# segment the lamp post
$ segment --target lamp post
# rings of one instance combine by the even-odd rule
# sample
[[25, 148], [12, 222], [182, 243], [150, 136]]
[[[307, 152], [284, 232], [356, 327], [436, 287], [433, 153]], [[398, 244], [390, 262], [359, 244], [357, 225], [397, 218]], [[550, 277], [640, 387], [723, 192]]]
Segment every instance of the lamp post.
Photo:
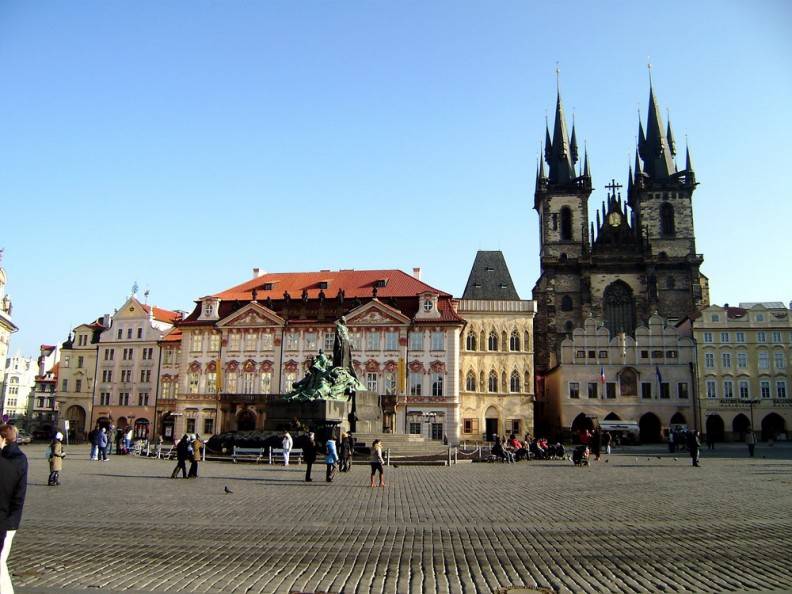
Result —
[[750, 410], [750, 420], [751, 424], [750, 427], [750, 431], [753, 432], [754, 430], [754, 418], [753, 409], [754, 405], [759, 404], [761, 400], [755, 399], [753, 399], [746, 402], [749, 404]]
[[431, 424], [437, 419], [437, 414], [434, 410], [430, 412], [424, 412], [422, 416], [424, 420], [424, 422], [428, 425], [427, 434], [431, 440], [432, 437], [431, 430], [432, 429]]

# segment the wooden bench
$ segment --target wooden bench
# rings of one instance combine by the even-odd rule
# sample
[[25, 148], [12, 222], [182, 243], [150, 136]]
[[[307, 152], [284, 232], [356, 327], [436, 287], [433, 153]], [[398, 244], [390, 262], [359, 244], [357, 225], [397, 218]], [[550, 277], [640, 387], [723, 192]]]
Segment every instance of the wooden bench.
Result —
[[[279, 457], [279, 462], [282, 463], [284, 462], [284, 457], [283, 452], [285, 451], [281, 448], [270, 448], [269, 455], [269, 464], [273, 464], [273, 460], [277, 460]], [[302, 465], [303, 450], [298, 448], [294, 448], [290, 450], [290, 458], [289, 456], [290, 463], [297, 456], [297, 463]]]
[[257, 463], [263, 460], [265, 453], [265, 448], [261, 447], [255, 448], [247, 448], [234, 446], [232, 456], [232, 462], [236, 464], [238, 459], [247, 460], [252, 460]]

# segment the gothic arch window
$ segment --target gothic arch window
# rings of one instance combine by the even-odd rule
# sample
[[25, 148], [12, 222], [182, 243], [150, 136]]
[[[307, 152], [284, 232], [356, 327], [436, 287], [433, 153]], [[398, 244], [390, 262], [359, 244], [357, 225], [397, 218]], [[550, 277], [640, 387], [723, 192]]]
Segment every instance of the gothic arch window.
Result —
[[566, 333], [571, 333], [573, 330], [573, 322], [569, 320], [567, 321], [566, 321], [564, 325], [564, 329]]
[[664, 236], [674, 236], [675, 234], [674, 210], [672, 205], [665, 201], [660, 208], [660, 233]]
[[471, 331], [467, 334], [466, 341], [466, 349], [469, 351], [476, 351], [476, 338], [475, 333]]
[[476, 392], [476, 382], [475, 375], [473, 371], [469, 371], [466, 378], [466, 390], [470, 392]]
[[504, 350], [506, 350], [508, 346], [507, 334], [504, 330], [501, 334], [501, 345]]
[[572, 298], [568, 295], [564, 295], [561, 300], [561, 311], [572, 311], [573, 307], [573, 303]]
[[561, 216], [561, 240], [568, 241], [572, 241], [572, 213], [570, 208], [566, 206], [563, 206], [560, 212]]
[[515, 329], [511, 332], [509, 347], [511, 351], [520, 351], [520, 338], [517, 330]]
[[497, 393], [498, 389], [498, 377], [496, 371], [492, 370], [489, 375], [488, 391], [492, 393]]
[[520, 374], [516, 370], [512, 372], [510, 380], [510, 392], [515, 393], [520, 392]]
[[497, 334], [494, 330], [490, 332], [488, 344], [488, 351], [498, 351], [498, 339]]
[[632, 336], [636, 325], [636, 320], [635, 301], [632, 289], [623, 281], [617, 280], [606, 287], [603, 298], [604, 308], [604, 316], [606, 325], [612, 336], [620, 332], [624, 332]]

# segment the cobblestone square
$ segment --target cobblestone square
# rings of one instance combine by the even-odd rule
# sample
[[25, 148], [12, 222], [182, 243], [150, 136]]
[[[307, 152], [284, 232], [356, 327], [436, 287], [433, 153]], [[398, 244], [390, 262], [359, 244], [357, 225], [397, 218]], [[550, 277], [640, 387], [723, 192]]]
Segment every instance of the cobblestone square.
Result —
[[109, 462], [89, 462], [86, 446], [70, 447], [60, 488], [48, 488], [44, 446], [25, 446], [30, 462], [29, 488], [23, 523], [14, 542], [10, 563], [17, 592], [390, 592], [494, 592], [507, 587], [545, 587], [561, 591], [683, 592], [792, 591], [792, 447], [780, 445], [759, 447], [756, 459], [748, 459], [743, 446], [720, 446], [713, 456], [704, 450], [703, 467], [693, 469], [684, 453], [675, 456], [644, 447], [615, 454], [591, 468], [576, 468], [565, 462], [535, 462], [515, 464], [461, 464], [450, 467], [399, 467], [386, 469], [387, 488], [369, 489], [367, 465], [360, 463], [328, 485], [321, 465], [315, 468], [314, 483], [303, 483], [304, 466], [281, 467], [217, 462], [203, 463], [199, 480], [169, 479], [174, 462], [112, 456]]

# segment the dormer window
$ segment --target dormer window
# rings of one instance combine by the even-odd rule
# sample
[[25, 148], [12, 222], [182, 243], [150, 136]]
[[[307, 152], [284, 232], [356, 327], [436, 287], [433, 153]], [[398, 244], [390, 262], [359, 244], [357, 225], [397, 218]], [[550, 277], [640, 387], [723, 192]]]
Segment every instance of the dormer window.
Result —
[[433, 303], [431, 299], [430, 298], [426, 298], [425, 300], [424, 298], [423, 308], [426, 313], [431, 312], [433, 308]]
[[319, 284], [319, 288], [323, 290], [326, 289], [328, 289], [328, 281], [320, 281]]
[[213, 315], [214, 309], [213, 304], [207, 302], [204, 306], [204, 317], [210, 317]]
[[387, 284], [387, 279], [378, 279], [377, 281], [376, 279], [374, 286], [377, 288], [385, 288]]
[[269, 282], [268, 283], [264, 283], [263, 288], [263, 290], [267, 291], [271, 291], [273, 288], [273, 283]]

